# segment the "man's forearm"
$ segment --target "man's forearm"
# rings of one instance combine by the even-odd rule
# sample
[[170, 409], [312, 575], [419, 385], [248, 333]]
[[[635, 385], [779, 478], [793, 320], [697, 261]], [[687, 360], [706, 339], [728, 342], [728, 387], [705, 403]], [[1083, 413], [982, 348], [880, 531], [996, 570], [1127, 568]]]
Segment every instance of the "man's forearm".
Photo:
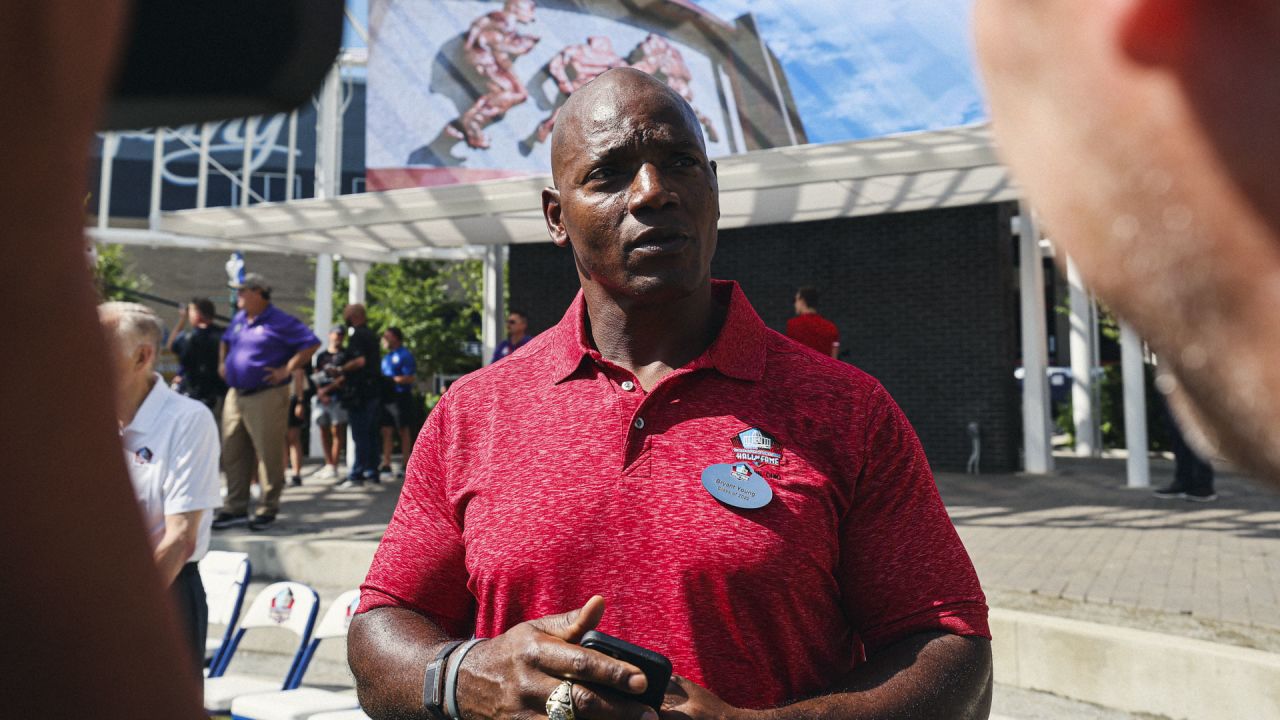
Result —
[[857, 668], [835, 692], [774, 709], [745, 712], [751, 720], [854, 720], [888, 718], [914, 719], [943, 718], [950, 720], [983, 720], [990, 715], [992, 676], [990, 642], [981, 638], [971, 638], [942, 633], [930, 633], [911, 636], [878, 651], [875, 656]]
[[[401, 608], [383, 607], [358, 615], [352, 621], [348, 635], [348, 661], [355, 679], [362, 709], [373, 718], [393, 718], [400, 720], [407, 718], [432, 718], [423, 706], [423, 685], [426, 668], [443, 644], [452, 639], [438, 625], [413, 611]], [[416, 714], [405, 714], [409, 708], [421, 709]]]
[[162, 581], [166, 586], [171, 585], [195, 549], [195, 543], [188, 540], [180, 534], [166, 534], [153, 553]]
[[303, 349], [290, 358], [286, 365], [286, 369], [291, 372], [295, 372], [308, 366], [312, 357], [319, 347], [318, 344], [309, 348]]

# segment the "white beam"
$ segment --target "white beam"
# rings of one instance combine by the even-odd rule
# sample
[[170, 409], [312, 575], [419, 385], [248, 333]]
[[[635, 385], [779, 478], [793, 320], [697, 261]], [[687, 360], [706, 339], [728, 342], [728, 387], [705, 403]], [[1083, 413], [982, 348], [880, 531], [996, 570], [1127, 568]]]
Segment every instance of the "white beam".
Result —
[[[342, 122], [340, 96], [341, 81], [339, 67], [335, 64], [326, 77], [319, 93], [317, 113], [315, 179], [315, 199], [319, 201], [336, 198], [340, 195], [341, 164], [341, 144]], [[290, 213], [284, 217], [284, 227], [276, 230], [293, 231], [311, 229], [302, 219], [302, 213]]]
[[[313, 310], [313, 331], [320, 340], [324, 348], [328, 347], [328, 334], [332, 325], [333, 309], [333, 256], [323, 253], [316, 256]], [[312, 458], [323, 457], [322, 440], [318, 425], [307, 419], [310, 429], [309, 456]]]
[[208, 184], [208, 172], [210, 156], [210, 149], [212, 138], [212, 126], [209, 122], [201, 124], [200, 142], [198, 156], [196, 209], [203, 209], [207, 206]]
[[350, 304], [366, 304], [366, 280], [368, 271], [371, 267], [371, 263], [347, 259], [345, 261], [350, 271], [348, 276], [349, 284], [349, 293], [348, 300]]
[[285, 200], [287, 202], [294, 200], [294, 187], [296, 180], [296, 165], [298, 122], [298, 114], [295, 110], [288, 115], [288, 133], [286, 167], [286, 177]]
[[165, 141], [165, 128], [157, 126], [154, 130], [149, 211], [148, 216], [148, 226], [153, 230], [157, 228], [159, 223], [162, 204], [163, 172], [164, 158], [163, 154]]
[[1069, 323], [1070, 327], [1069, 346], [1073, 381], [1072, 386], [1072, 409], [1076, 455], [1095, 458], [1101, 451], [1095, 444], [1093, 376], [1093, 332], [1089, 293], [1073, 260], [1069, 256], [1066, 263], [1069, 288]]
[[1025, 463], [1025, 472], [1032, 474], [1045, 474], [1053, 470], [1050, 406], [1047, 373], [1047, 329], [1044, 278], [1041, 251], [1039, 245], [1040, 236], [1029, 206], [1020, 203], [1019, 236], [1022, 351], [1024, 372], [1023, 387], [1023, 428]]
[[112, 132], [105, 132], [103, 138], [99, 190], [97, 228], [102, 229], [108, 228], [109, 222], [112, 187], [113, 164], [119, 143], [119, 136]]
[[488, 365], [498, 345], [504, 336], [505, 304], [504, 282], [505, 274], [504, 270], [506, 246], [492, 245], [484, 247], [482, 341], [482, 364]]
[[254, 136], [257, 126], [257, 117], [250, 117], [243, 120], [242, 128], [243, 138], [239, 207], [248, 207], [251, 203], [252, 154], [254, 145]]
[[1150, 487], [1150, 477], [1148, 451], [1149, 445], [1146, 419], [1145, 372], [1142, 340], [1127, 323], [1121, 322], [1121, 351], [1125, 429], [1127, 456], [1127, 486], [1133, 488]]

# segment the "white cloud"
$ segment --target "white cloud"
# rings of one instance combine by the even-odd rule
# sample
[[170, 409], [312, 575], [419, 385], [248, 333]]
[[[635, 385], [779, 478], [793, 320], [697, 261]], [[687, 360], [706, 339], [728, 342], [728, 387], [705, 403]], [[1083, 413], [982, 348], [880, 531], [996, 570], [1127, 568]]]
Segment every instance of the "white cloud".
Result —
[[823, 141], [972, 122], [982, 116], [969, 27], [972, 0], [841, 0], [820, 2], [791, 0], [700, 0], [699, 5], [728, 20], [749, 11], [756, 15], [766, 40], [783, 65], [812, 140]]

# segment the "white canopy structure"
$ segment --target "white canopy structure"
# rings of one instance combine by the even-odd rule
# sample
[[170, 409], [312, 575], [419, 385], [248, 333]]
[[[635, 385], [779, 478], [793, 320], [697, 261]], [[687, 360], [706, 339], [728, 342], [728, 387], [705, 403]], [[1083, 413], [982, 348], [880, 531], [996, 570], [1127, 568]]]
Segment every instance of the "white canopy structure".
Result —
[[[406, 189], [240, 207], [220, 207], [163, 213], [154, 233], [115, 234], [115, 241], [148, 243], [163, 235], [168, 243], [200, 247], [248, 249], [283, 253], [334, 254], [353, 261], [392, 262], [408, 258], [478, 257], [480, 246], [549, 241], [541, 210], [541, 190], [552, 182], [547, 175], [461, 185]], [[853, 142], [780, 148], [718, 159], [723, 229], [1015, 200], [1016, 194], [1003, 167], [997, 163], [986, 125]]]
[[[158, 213], [147, 231], [99, 227], [88, 232], [98, 240], [115, 243], [312, 255], [317, 257], [316, 305], [317, 333], [325, 334], [332, 311], [332, 261], [340, 256], [351, 270], [351, 302], [363, 301], [363, 278], [370, 264], [413, 259], [482, 259], [485, 264], [483, 348], [486, 359], [501, 338], [504, 307], [502, 280], [506, 245], [550, 241], [541, 211], [541, 190], [552, 183], [548, 175], [539, 175], [477, 183], [340, 195], [236, 207], [213, 207]], [[839, 143], [785, 147], [718, 158], [722, 229], [800, 222], [1019, 200], [1019, 195], [1006, 169], [999, 164], [988, 125], [973, 126]], [[1046, 472], [1052, 469], [1047, 383], [1031, 380], [1024, 387], [1025, 415], [1024, 430], [1028, 472]], [[1043, 341], [1046, 327], [1042, 293], [1023, 292], [1024, 346], [1028, 377], [1044, 379]], [[1039, 252], [1040, 237], [1024, 211], [1023, 221], [1017, 225], [1024, 253]], [[1030, 267], [1023, 283], [1040, 288]]]

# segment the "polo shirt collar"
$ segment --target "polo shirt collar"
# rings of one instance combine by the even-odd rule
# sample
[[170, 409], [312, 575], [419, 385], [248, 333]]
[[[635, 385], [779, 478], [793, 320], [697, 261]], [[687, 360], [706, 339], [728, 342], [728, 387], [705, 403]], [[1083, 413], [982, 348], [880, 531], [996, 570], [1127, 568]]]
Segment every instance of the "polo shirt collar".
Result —
[[159, 420], [167, 400], [166, 396], [168, 389], [162, 376], [157, 373], [153, 373], [154, 384], [126, 429], [127, 431], [145, 433]]
[[246, 312], [244, 316], [247, 325], [254, 326], [261, 324], [266, 321], [277, 312], [274, 304], [269, 303], [265, 310], [251, 321], [250, 321]]
[[[716, 301], [723, 304], [727, 297], [728, 307], [724, 323], [718, 336], [709, 348], [686, 367], [691, 370], [709, 368], [736, 379], [755, 381], [762, 379], [765, 367], [767, 338], [767, 328], [752, 307], [736, 281], [712, 280], [712, 293]], [[585, 298], [581, 289], [563, 318], [549, 334], [553, 375], [557, 383], [564, 381], [577, 371], [584, 358], [600, 359], [600, 353], [593, 347], [587, 332], [587, 319]]]

